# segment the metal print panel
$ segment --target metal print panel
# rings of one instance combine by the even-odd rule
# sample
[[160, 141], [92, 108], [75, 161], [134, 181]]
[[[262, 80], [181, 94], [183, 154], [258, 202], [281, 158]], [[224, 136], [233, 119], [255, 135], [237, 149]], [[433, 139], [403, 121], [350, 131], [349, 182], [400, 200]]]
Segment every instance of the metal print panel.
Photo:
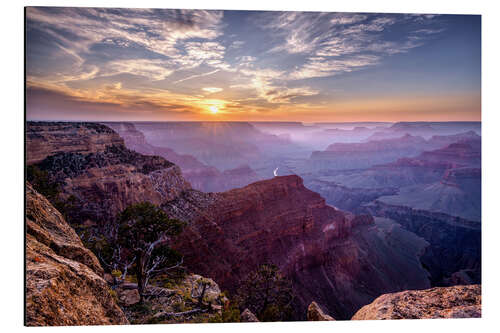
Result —
[[85, 325], [444, 318], [472, 318], [481, 316], [481, 17], [476, 15], [231, 11], [155, 9], [29, 7], [25, 9], [26, 51], [26, 295], [25, 324], [29, 326]]

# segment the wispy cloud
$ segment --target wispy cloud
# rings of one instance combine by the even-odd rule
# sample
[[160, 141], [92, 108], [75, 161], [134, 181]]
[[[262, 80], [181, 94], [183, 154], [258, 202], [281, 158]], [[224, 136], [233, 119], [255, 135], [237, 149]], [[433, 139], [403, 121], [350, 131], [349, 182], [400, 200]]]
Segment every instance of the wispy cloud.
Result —
[[32, 22], [28, 27], [41, 29], [50, 34], [72, 49], [87, 50], [93, 44], [105, 39], [109, 41], [115, 38], [139, 44], [152, 51], [167, 56], [178, 56], [178, 51], [175, 47], [177, 42], [193, 38], [211, 39], [215, 38], [221, 34], [221, 20], [224, 12], [218, 11], [162, 10], [158, 9], [69, 8], [46, 8], [28, 7], [27, 12], [27, 19]]
[[245, 43], [245, 42], [240, 40], [236, 40], [231, 43], [230, 48], [238, 49], [242, 47]]
[[156, 81], [164, 79], [173, 73], [175, 68], [171, 62], [155, 59], [151, 60], [147, 59], [131, 59], [127, 60], [115, 61], [108, 63], [105, 71], [110, 71], [107, 74], [103, 72], [104, 75], [113, 75], [125, 73], [146, 77]]
[[283, 84], [277, 83], [286, 79], [284, 71], [279, 71], [271, 69], [242, 69], [239, 71], [250, 78], [250, 82], [246, 84], [232, 86], [233, 88], [254, 89], [257, 91], [259, 97], [270, 103], [288, 103], [292, 100], [297, 97], [313, 96], [318, 94], [318, 91], [306, 86], [290, 88]]
[[204, 72], [206, 73], [192, 75], [179, 80], [172, 82], [174, 83], [178, 83], [183, 82], [187, 80], [192, 80], [190, 79], [198, 78], [214, 74], [220, 71], [220, 69], [218, 69], [208, 72]]
[[223, 88], [215, 87], [204, 87], [201, 89], [205, 92], [210, 93], [210, 94], [219, 92], [223, 91]]
[[433, 16], [423, 18], [419, 16], [366, 14], [311, 13], [285, 12], [278, 15], [265, 14], [259, 19], [267, 22], [261, 26], [284, 39], [284, 43], [279, 44], [270, 49], [270, 53], [285, 52], [292, 54], [298, 53], [307, 55], [306, 61], [289, 74], [288, 78], [297, 79], [331, 76], [344, 72], [348, 72], [377, 64], [386, 56], [406, 52], [413, 48], [420, 46], [429, 35], [440, 32], [437, 30], [420, 28], [404, 35], [397, 40], [387, 40], [383, 32], [398, 24], [409, 24], [416, 21], [426, 21], [433, 20]]
[[50, 35], [52, 43], [74, 58], [74, 66], [81, 67], [91, 60], [96, 47], [105, 44], [121, 48], [123, 53], [133, 54], [132, 46], [151, 52], [148, 56], [143, 52], [142, 56], [127, 60], [111, 60], [108, 64], [104, 58], [97, 64], [100, 72], [105, 75], [109, 73], [109, 68], [138, 75], [144, 75], [155, 80], [164, 78], [176, 69], [197, 67], [204, 61], [222, 59], [225, 47], [213, 42], [189, 42], [192, 38], [211, 40], [221, 35], [223, 12], [215, 11], [168, 10], [152, 9], [65, 8], [45, 8], [29, 7], [27, 11], [28, 31], [32, 33], [37, 31]]
[[380, 60], [380, 57], [373, 55], [357, 55], [357, 56], [341, 59], [327, 59], [323, 57], [313, 57], [309, 58], [307, 63], [306, 63], [299, 69], [290, 73], [289, 78], [294, 79], [304, 79], [308, 78], [332, 76], [340, 73], [351, 72], [358, 69], [377, 64]]

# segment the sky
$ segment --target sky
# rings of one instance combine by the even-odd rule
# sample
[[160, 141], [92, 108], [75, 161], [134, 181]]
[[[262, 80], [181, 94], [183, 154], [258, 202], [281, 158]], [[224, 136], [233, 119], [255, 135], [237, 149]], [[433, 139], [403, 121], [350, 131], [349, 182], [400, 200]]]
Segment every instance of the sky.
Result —
[[194, 10], [28, 7], [26, 11], [26, 115], [29, 120], [147, 121], [299, 121], [307, 122], [336, 121], [479, 121], [481, 117], [481, 17], [476, 15], [439, 15], [305, 12], [220, 11]]

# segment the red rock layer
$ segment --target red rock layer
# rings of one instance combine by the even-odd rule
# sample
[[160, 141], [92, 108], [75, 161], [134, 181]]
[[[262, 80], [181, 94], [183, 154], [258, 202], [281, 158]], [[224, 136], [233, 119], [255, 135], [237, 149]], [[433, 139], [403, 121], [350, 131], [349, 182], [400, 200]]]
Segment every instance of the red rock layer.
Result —
[[353, 234], [377, 233], [371, 216], [346, 214], [326, 204], [320, 195], [305, 188], [300, 177], [291, 175], [253, 183], [243, 188], [208, 196], [197, 191], [188, 191], [176, 200], [166, 203], [163, 207], [170, 215], [189, 222], [188, 227], [176, 242], [176, 248], [185, 255], [185, 261], [190, 268], [217, 281], [223, 288], [234, 292], [242, 278], [262, 264], [276, 264], [293, 282], [302, 314], [313, 299], [322, 304], [336, 319], [348, 319], [359, 307], [383, 292], [399, 290], [409, 286], [420, 288], [428, 286], [427, 278], [411, 282], [403, 277], [414, 272], [413, 268], [408, 267], [406, 272], [394, 267], [394, 254], [390, 248], [379, 253], [372, 247], [374, 240]]

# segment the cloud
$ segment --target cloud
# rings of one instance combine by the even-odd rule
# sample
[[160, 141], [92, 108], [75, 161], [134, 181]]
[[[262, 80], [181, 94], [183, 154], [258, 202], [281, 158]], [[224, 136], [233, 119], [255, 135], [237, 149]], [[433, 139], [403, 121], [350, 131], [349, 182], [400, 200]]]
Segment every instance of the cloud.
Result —
[[[283, 12], [278, 14], [265, 14], [256, 21], [264, 29], [268, 30], [278, 40], [285, 40], [269, 50], [270, 53], [285, 52], [292, 54], [301, 54], [306, 56], [306, 60], [289, 73], [288, 78], [293, 79], [301, 79], [331, 76], [344, 72], [349, 72], [378, 64], [386, 57], [394, 54], [406, 52], [411, 49], [422, 45], [429, 36], [440, 31], [427, 28], [421, 28], [401, 34], [396, 40], [388, 38], [384, 32], [396, 24], [405, 24], [407, 29], [417, 24], [421, 24], [421, 16], [412, 16], [393, 14], [388, 15], [370, 14], [334, 13], [315, 13]], [[434, 17], [423, 18], [427, 22], [432, 21]]]
[[239, 59], [241, 62], [253, 62], [257, 60], [257, 58], [252, 56], [243, 56], [239, 57]]
[[225, 47], [216, 42], [187, 42], [184, 46], [184, 50], [187, 52], [187, 56], [193, 59], [203, 60], [216, 59], [221, 59], [224, 57]]
[[202, 89], [202, 90], [208, 93], [211, 93], [209, 94], [220, 92], [224, 90], [222, 88], [214, 87], [205, 87], [203, 88]]
[[273, 103], [289, 103], [293, 99], [299, 97], [312, 96], [317, 95], [320, 91], [307, 87], [299, 87], [295, 88], [281, 87], [274, 87], [270, 86], [265, 88], [265, 95], [268, 102]]
[[178, 56], [178, 51], [175, 47], [177, 42], [194, 38], [213, 39], [222, 34], [221, 21], [224, 13], [219, 11], [185, 10], [142, 9], [90, 8], [55, 8], [27, 7], [28, 29], [35, 28], [42, 30], [51, 35], [70, 49], [84, 51], [88, 51], [90, 45], [107, 39], [118, 38], [125, 42], [124, 46], [131, 42], [136, 43], [151, 51], [167, 56]]
[[368, 15], [353, 14], [355, 15], [343, 14], [336, 14], [335, 16], [330, 19], [330, 23], [334, 25], [346, 25], [360, 22], [366, 20], [367, 16]]
[[242, 47], [245, 43], [246, 42], [239, 40], [235, 40], [237, 41], [233, 41], [229, 47], [229, 48], [238, 49]]
[[341, 73], [350, 72], [369, 66], [372, 66], [376, 64], [380, 61], [380, 57], [372, 55], [358, 55], [358, 56], [341, 59], [328, 59], [321, 57], [312, 57], [307, 60], [309, 61], [299, 69], [290, 73], [289, 78], [294, 80], [318, 77], [324, 77], [336, 75]]
[[204, 72], [206, 73], [192, 75], [179, 80], [173, 82], [175, 85], [175, 83], [179, 83], [184, 81], [189, 80], [196, 78], [202, 77], [214, 74], [220, 71], [220, 69], [218, 69], [208, 72]]
[[[115, 72], [140, 75], [153, 80], [162, 80], [176, 70], [197, 67], [203, 63], [212, 61], [215, 68], [223, 68], [224, 46], [210, 40], [222, 35], [222, 25], [223, 11], [142, 9], [84, 8], [59, 8], [27, 7], [27, 32], [33, 34], [44, 34], [44, 38], [61, 50], [73, 60], [73, 66], [65, 73], [59, 73], [58, 81], [66, 81], [82, 80], [109, 75]], [[95, 53], [101, 49], [100, 45], [109, 45], [115, 47], [115, 53]], [[61, 57], [61, 53], [54, 52], [54, 57]], [[28, 48], [28, 60], [32, 56]], [[122, 59], [125, 55], [132, 59]], [[203, 40], [194, 42], [192, 39]]]
[[239, 71], [246, 76], [250, 76], [250, 82], [246, 84], [232, 85], [231, 88], [250, 89], [255, 89], [259, 98], [266, 100], [269, 103], [290, 103], [295, 97], [314, 96], [320, 92], [307, 86], [290, 88], [285, 85], [278, 83], [274, 81], [282, 81], [287, 78], [284, 76], [285, 72], [272, 69], [250, 69], [244, 68]]
[[142, 76], [150, 79], [156, 81], [163, 80], [174, 72], [174, 69], [171, 62], [159, 60], [137, 59], [132, 59], [130, 60], [124, 60], [116, 61], [108, 63], [106, 70], [109, 73], [103, 73], [103, 75], [107, 76], [125, 73]]

